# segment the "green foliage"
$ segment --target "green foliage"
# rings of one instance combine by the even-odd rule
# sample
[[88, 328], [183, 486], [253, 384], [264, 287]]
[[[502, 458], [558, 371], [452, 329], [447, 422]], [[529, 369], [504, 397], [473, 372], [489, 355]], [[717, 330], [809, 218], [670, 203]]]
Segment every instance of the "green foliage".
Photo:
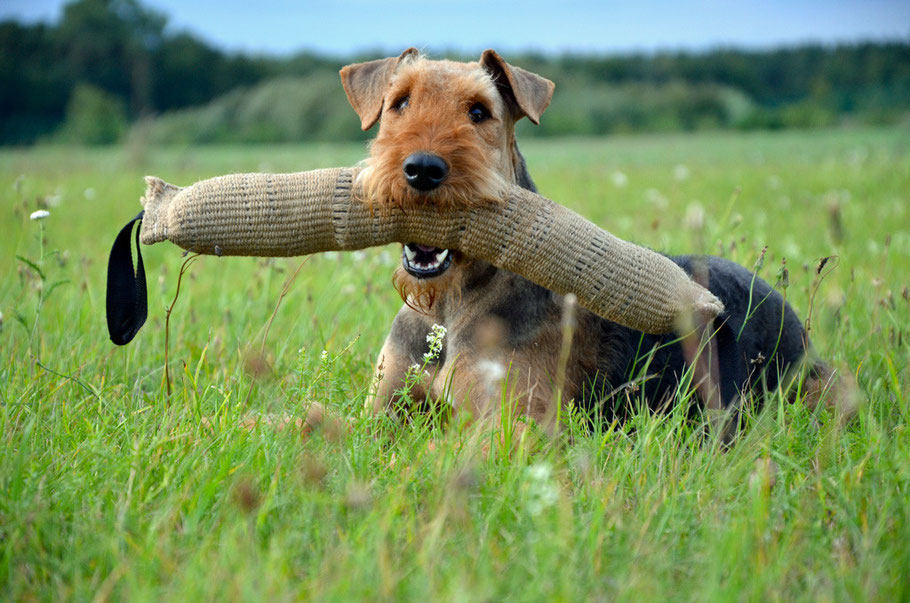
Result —
[[[804, 129], [826, 127], [836, 124], [837, 116], [823, 106], [810, 101], [804, 101], [776, 109], [758, 108], [753, 111], [737, 124], [741, 129], [772, 129], [795, 128]], [[870, 113], [870, 120], [875, 121], [872, 115], [878, 115]]]
[[128, 128], [126, 113], [121, 100], [92, 85], [82, 84], [75, 89], [67, 108], [66, 119], [59, 135], [61, 140], [74, 143], [90, 145], [111, 144], [119, 141]]
[[153, 54], [162, 44], [166, 19], [164, 15], [143, 6], [136, 0], [79, 0], [65, 5], [60, 23], [52, 34], [53, 43], [68, 70], [67, 79], [76, 87], [83, 83], [90, 84], [118, 97], [128, 106], [134, 115], [140, 115], [154, 109], [149, 76]]
[[557, 86], [557, 92], [538, 128], [528, 124], [521, 124], [520, 134], [540, 136], [602, 134], [642, 131], [666, 131], [712, 129], [731, 127], [739, 124], [752, 109], [751, 101], [736, 90], [716, 85], [695, 85], [680, 81], [663, 84], [636, 83], [591, 85], [569, 79], [564, 86]]
[[[199, 257], [185, 277], [169, 333], [173, 396], [163, 390], [164, 307], [173, 297], [182, 251], [166, 244], [143, 248], [149, 284], [149, 322], [131, 345], [117, 349], [107, 339], [104, 322], [104, 266], [113, 236], [136, 211], [146, 173], [182, 184], [224, 173], [261, 170], [286, 171], [351, 164], [364, 155], [362, 144], [146, 149], [141, 162], [121, 148], [0, 150], [0, 275], [0, 410], [0, 599], [181, 600], [344, 599], [497, 600], [681, 599], [714, 600], [905, 600], [910, 566], [910, 373], [910, 196], [910, 134], [894, 129], [680, 135], [525, 141], [521, 146], [541, 191], [628, 239], [670, 252], [714, 252], [752, 267], [767, 244], [762, 276], [773, 281], [785, 256], [790, 273], [787, 296], [804, 318], [812, 307], [811, 332], [817, 352], [840, 369], [856, 375], [864, 402], [855, 421], [843, 427], [828, 414], [772, 399], [765, 412], [749, 415], [743, 440], [726, 452], [679, 412], [656, 416], [642, 411], [625, 424], [603, 425], [591, 433], [568, 407], [565, 437], [511, 448], [470, 425], [441, 430], [425, 419], [401, 426], [362, 415], [376, 353], [401, 302], [389, 283], [399, 248], [285, 259]], [[311, 401], [322, 402], [349, 420], [348, 426], [302, 438], [296, 431], [243, 426], [256, 413], [302, 414]], [[833, 255], [837, 266], [810, 303], [819, 258]], [[286, 280], [303, 261], [301, 270], [264, 334]], [[39, 223], [27, 219], [32, 210], [47, 207], [51, 215]], [[48, 282], [70, 281], [47, 295]]]
[[367, 137], [360, 129], [358, 120], [347, 102], [337, 74], [332, 72], [320, 72], [305, 78], [277, 78], [247, 89], [235, 90], [205, 106], [180, 110], [138, 124], [135, 135], [141, 139], [157, 143], [239, 143], [296, 142], [310, 140], [363, 140]]
[[[59, 25], [0, 23], [0, 144], [28, 144], [56, 130], [65, 119], [66, 105], [79, 85], [90, 84], [122, 100], [132, 122], [165, 113], [168, 125], [157, 126], [155, 137], [171, 131], [173, 141], [254, 141], [360, 140], [349, 114], [342, 120], [346, 102], [336, 102], [341, 90], [336, 77], [332, 94], [328, 95], [328, 76], [350, 61], [378, 58], [373, 54], [346, 58], [326, 57], [304, 52], [286, 58], [228, 54], [187, 33], [170, 33], [166, 16], [133, 0], [76, 0], [66, 5]], [[820, 127], [843, 121], [897, 124], [910, 110], [910, 43], [904, 42], [847, 44], [831, 47], [812, 45], [764, 51], [725, 49], [696, 53], [665, 53], [618, 56], [517, 54], [508, 57], [513, 63], [551, 78], [558, 84], [554, 106], [535, 135], [597, 134], [621, 131], [656, 131], [728, 128], [759, 128]], [[295, 89], [324, 89], [331, 104], [314, 112], [314, 120], [326, 116], [326, 123], [304, 125], [288, 97], [275, 98], [283, 107], [258, 109], [254, 115], [230, 115], [234, 122], [220, 125], [212, 122], [227, 105], [245, 102], [236, 97], [288, 85], [289, 78], [302, 78]], [[195, 115], [207, 123], [200, 134], [187, 133], [177, 125], [189, 123]], [[305, 104], [311, 93], [302, 91]], [[476, 54], [459, 58], [477, 60]]]

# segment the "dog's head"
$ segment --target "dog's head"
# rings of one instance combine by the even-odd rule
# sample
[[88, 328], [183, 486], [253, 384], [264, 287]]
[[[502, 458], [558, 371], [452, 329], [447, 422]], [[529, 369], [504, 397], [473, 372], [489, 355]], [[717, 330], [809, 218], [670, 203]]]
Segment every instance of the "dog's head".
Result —
[[[493, 50], [486, 50], [477, 62], [432, 61], [411, 47], [399, 56], [346, 66], [341, 71], [341, 78], [349, 101], [360, 117], [362, 129], [367, 130], [379, 122], [379, 132], [370, 145], [370, 154], [359, 179], [367, 198], [376, 203], [406, 206], [425, 203], [462, 207], [502, 200], [509, 184], [515, 183], [521, 160], [514, 143], [514, 125], [520, 119], [527, 116], [535, 125], [552, 98], [554, 84], [545, 78], [508, 64]], [[404, 245], [403, 268], [411, 277], [424, 281], [442, 276], [453, 264], [463, 260], [448, 250], [413, 243]]]

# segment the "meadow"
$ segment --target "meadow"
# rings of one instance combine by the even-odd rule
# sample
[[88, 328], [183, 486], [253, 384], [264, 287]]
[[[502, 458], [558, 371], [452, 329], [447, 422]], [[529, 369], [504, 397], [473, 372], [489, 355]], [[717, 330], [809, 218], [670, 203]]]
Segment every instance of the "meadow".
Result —
[[[137, 213], [146, 173], [180, 185], [232, 171], [287, 171], [352, 164], [366, 154], [363, 144], [211, 147], [42, 147], [0, 151], [0, 599], [373, 600], [832, 599], [905, 600], [910, 593], [910, 130], [903, 128], [771, 133], [718, 133], [529, 141], [521, 147], [541, 191], [620, 236], [669, 253], [719, 253], [753, 269], [767, 246], [758, 274], [780, 287], [809, 326], [818, 353], [858, 381], [861, 406], [851, 423], [773, 396], [762, 410], [749, 413], [740, 440], [727, 451], [681, 412], [636, 414], [629, 421], [592, 430], [572, 420], [557, 437], [512, 447], [488, 431], [457, 423], [444, 430], [419, 417], [376, 438], [389, 421], [362, 413], [376, 352], [401, 301], [390, 284], [398, 247], [285, 259], [199, 257], [189, 266], [174, 304], [182, 251], [167, 243], [143, 248], [149, 287], [149, 321], [131, 345], [119, 348], [108, 340], [104, 319], [105, 268], [110, 245], [119, 228]], [[255, 412], [302, 414], [316, 400], [348, 418], [348, 427], [311, 433], [242, 425]], [[166, 307], [175, 304], [169, 318], [168, 387], [164, 376]], [[50, 212], [44, 220], [29, 219], [40, 208]], [[784, 257], [789, 279], [779, 279]]]

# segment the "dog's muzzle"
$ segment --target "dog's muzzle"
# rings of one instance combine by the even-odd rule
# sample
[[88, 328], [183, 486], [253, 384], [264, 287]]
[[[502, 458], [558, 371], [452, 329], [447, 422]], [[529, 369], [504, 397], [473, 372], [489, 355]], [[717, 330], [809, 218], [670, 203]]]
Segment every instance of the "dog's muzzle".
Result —
[[421, 279], [428, 279], [441, 275], [450, 267], [452, 260], [452, 254], [450, 250], [413, 243], [408, 243], [403, 246], [402, 263], [404, 270], [414, 277]]

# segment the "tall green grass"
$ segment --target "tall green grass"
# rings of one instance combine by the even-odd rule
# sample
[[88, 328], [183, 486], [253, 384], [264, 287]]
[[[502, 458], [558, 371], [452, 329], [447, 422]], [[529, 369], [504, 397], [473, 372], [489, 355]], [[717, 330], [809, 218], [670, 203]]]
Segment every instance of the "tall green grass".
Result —
[[[623, 599], [907, 598], [910, 569], [910, 451], [908, 367], [910, 352], [910, 133], [903, 129], [640, 137], [532, 142], [522, 146], [541, 192], [572, 207], [618, 235], [669, 252], [718, 252], [751, 268], [768, 245], [762, 276], [773, 282], [784, 256], [790, 273], [787, 296], [804, 318], [812, 307], [811, 333], [820, 356], [856, 375], [864, 402], [855, 420], [843, 427], [830, 416], [772, 398], [764, 411], [749, 416], [743, 440], [725, 452], [678, 410], [662, 416], [640, 411], [627, 422], [589, 431], [571, 420], [560, 437], [511, 450], [496, 434], [457, 424], [444, 431], [421, 419], [398, 427], [360, 412], [369, 390], [372, 363], [400, 301], [389, 283], [397, 248], [279, 260], [203, 257], [190, 267], [170, 320], [170, 398], [163, 385], [165, 307], [173, 299], [182, 253], [168, 244], [143, 249], [149, 280], [150, 321], [132, 344], [118, 349], [107, 340], [103, 311], [106, 255], [117, 229], [137, 212], [143, 174], [153, 173], [179, 185], [230, 171], [285, 171], [354, 163], [365, 154], [361, 146], [166, 148], [43, 148], [0, 152], [0, 313], [0, 436], [0, 594], [5, 598], [264, 599]], [[311, 400], [324, 403], [349, 419], [347, 427], [302, 438], [296, 431], [242, 426], [254, 413], [302, 414]], [[818, 284], [818, 259], [837, 255], [835, 272]], [[300, 264], [304, 264], [279, 306], [281, 289]], [[39, 223], [28, 214], [46, 205], [51, 215]]]

